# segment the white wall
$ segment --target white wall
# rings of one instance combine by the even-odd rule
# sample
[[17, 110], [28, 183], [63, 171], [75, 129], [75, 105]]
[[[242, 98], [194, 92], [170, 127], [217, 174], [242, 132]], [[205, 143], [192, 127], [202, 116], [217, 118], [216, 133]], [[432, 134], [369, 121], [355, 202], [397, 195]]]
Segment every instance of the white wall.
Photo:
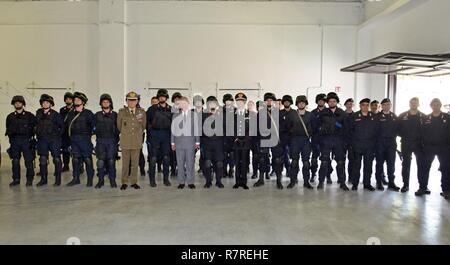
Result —
[[[288, 94], [297, 95], [306, 93], [308, 87], [319, 87], [323, 81], [324, 90], [334, 90], [335, 86], [342, 87], [342, 97], [351, 96], [354, 90], [354, 75], [339, 72], [340, 66], [355, 63], [356, 25], [361, 21], [362, 15], [361, 4], [349, 3], [345, 4], [285, 2], [200, 2], [172, 1], [168, 2], [132, 1], [127, 6], [128, 19], [127, 40], [127, 86], [137, 88], [143, 94], [152, 95], [155, 91], [144, 90], [144, 87], [189, 87], [205, 96], [216, 94], [215, 88], [257, 88], [259, 83], [264, 91], [275, 91], [277, 95]], [[323, 89], [309, 88], [310, 96]], [[249, 97], [257, 97], [257, 92], [249, 92]], [[323, 69], [322, 65], [322, 34], [323, 36]], [[226, 92], [222, 90], [218, 97]]]
[[[6, 115], [11, 111], [10, 98], [16, 94], [23, 94], [28, 102], [29, 109], [33, 111], [38, 107], [38, 96], [46, 91], [55, 97], [58, 107], [62, 105], [62, 96], [65, 91], [25, 90], [33, 81], [35, 87], [65, 87], [84, 91], [89, 96], [89, 108], [97, 109], [98, 97], [103, 91], [112, 94], [117, 108], [121, 105], [125, 92], [130, 89], [138, 90], [144, 97], [143, 105], [147, 106], [151, 93], [143, 88], [150, 86], [192, 86], [194, 92], [206, 95], [215, 94], [216, 84], [221, 88], [258, 88], [258, 81], [265, 92], [270, 90], [281, 96], [287, 94], [297, 95], [306, 93], [308, 86], [311, 101], [315, 94], [323, 90], [319, 86], [328, 92], [338, 86], [342, 88], [342, 98], [352, 96], [355, 87], [353, 74], [339, 72], [340, 68], [355, 62], [356, 28], [363, 18], [362, 5], [358, 3], [242, 2], [158, 1], [149, 1], [102, 0], [75, 2], [56, 1], [14, 2], [0, 2], [0, 103], [0, 120], [4, 120]], [[257, 97], [257, 92], [249, 92], [249, 97]], [[0, 134], [5, 134], [3, 125]]]
[[[449, 14], [450, 8], [450, 1], [446, 0], [417, 0], [403, 1], [405, 0], [396, 2], [389, 12], [381, 16], [367, 22], [360, 27], [358, 31], [358, 61], [364, 60], [389, 52], [407, 52], [414, 53], [435, 54], [446, 53], [450, 52], [450, 18]], [[380, 99], [385, 96], [384, 92], [385, 76], [381, 75], [374, 75], [360, 74], [358, 76], [357, 87], [358, 91], [363, 91], [367, 96]]]

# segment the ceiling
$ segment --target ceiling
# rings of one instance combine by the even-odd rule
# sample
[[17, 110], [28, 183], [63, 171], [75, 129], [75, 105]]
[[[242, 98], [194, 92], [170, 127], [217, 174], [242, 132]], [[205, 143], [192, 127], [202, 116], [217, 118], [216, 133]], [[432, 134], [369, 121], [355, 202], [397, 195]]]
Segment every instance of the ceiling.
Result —
[[344, 72], [367, 73], [398, 75], [407, 75], [431, 77], [446, 75], [450, 75], [450, 54], [434, 55], [391, 52], [390, 52], [363, 62], [358, 63], [344, 68], [340, 70]]

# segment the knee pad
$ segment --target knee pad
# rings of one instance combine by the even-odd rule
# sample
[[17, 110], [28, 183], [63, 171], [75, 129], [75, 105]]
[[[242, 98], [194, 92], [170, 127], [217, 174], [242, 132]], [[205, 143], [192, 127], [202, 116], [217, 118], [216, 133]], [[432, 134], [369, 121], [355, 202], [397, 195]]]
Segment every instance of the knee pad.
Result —
[[48, 157], [43, 155], [39, 157], [39, 164], [44, 166], [48, 164]]
[[337, 161], [337, 167], [342, 166], [346, 167], [345, 166], [345, 161]]
[[310, 167], [310, 163], [309, 160], [302, 161], [303, 163], [303, 167]]
[[114, 167], [115, 165], [115, 159], [108, 159], [107, 162], [108, 167]]
[[205, 160], [204, 161], [204, 166], [207, 168], [211, 168], [211, 160], [207, 159]]
[[93, 163], [91, 158], [84, 158], [83, 160], [86, 164], [87, 166], [91, 166]]
[[276, 165], [277, 164], [282, 164], [284, 161], [283, 157], [276, 157], [274, 161]]
[[169, 156], [168, 155], [164, 155], [163, 158], [163, 162], [169, 162], [170, 160]]
[[12, 160], [12, 164], [15, 165], [20, 165], [20, 159], [18, 158], [13, 158]]
[[157, 163], [157, 157], [155, 156], [151, 156], [150, 159], [150, 163], [155, 164]]
[[105, 164], [104, 160], [100, 159], [98, 159], [97, 162], [97, 168], [100, 169], [104, 168]]
[[223, 169], [224, 166], [223, 161], [217, 161], [216, 164], [216, 168], [219, 170]]
[[322, 160], [321, 162], [321, 166], [319, 167], [323, 168], [321, 167], [328, 168], [329, 167], [331, 163], [330, 164], [330, 160]]
[[297, 167], [299, 162], [299, 160], [297, 159], [292, 159], [291, 164], [292, 167]]
[[54, 165], [58, 165], [62, 164], [61, 158], [59, 157], [54, 157], [53, 159], [53, 163]]

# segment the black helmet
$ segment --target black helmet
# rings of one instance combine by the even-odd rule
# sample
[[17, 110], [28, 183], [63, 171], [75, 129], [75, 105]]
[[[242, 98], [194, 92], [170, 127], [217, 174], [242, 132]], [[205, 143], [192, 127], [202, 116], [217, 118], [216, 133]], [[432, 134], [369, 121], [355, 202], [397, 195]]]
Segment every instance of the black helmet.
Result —
[[69, 92], [66, 92], [64, 95], [64, 102], [67, 98], [71, 98], [73, 101], [74, 97], [73, 93]]
[[304, 95], [300, 95], [296, 97], [296, 104], [297, 106], [300, 102], [304, 102], [307, 106], [308, 104], [308, 100], [306, 96]]
[[338, 104], [340, 101], [338, 95], [334, 92], [329, 92], [326, 97], [327, 102], [329, 99], [335, 99], [337, 102]]
[[167, 100], [169, 97], [169, 95], [167, 89], [159, 89], [157, 92], [157, 98], [162, 97], [160, 96], [166, 97]]
[[85, 104], [86, 104], [88, 100], [87, 96], [84, 93], [80, 92], [75, 92], [74, 95], [74, 99], [77, 98], [81, 99], [84, 105]]
[[113, 103], [112, 99], [110, 95], [105, 93], [104, 95], [103, 93], [100, 97], [99, 104], [101, 106], [103, 100], [108, 100], [110, 103], [110, 108], [113, 109]]
[[291, 96], [289, 95], [284, 95], [282, 98], [281, 102], [283, 105], [285, 101], [289, 101], [291, 105], [292, 103], [293, 105], [293, 100]]
[[264, 101], [268, 101], [266, 100], [271, 99], [274, 101], [278, 100], [277, 99], [274, 93], [268, 92], [264, 94]]
[[179, 92], [175, 92], [172, 96], [171, 100], [172, 102], [173, 104], [177, 98], [178, 99], [182, 97], [182, 94]]
[[39, 101], [39, 102], [41, 106], [44, 101], [48, 101], [51, 105], [52, 106], [54, 106], [54, 101], [53, 97], [47, 94], [42, 94]]
[[232, 95], [228, 93], [229, 94], [225, 94], [223, 97], [223, 103], [225, 104], [226, 101], [234, 101], [234, 99]]
[[195, 95], [193, 98], [193, 104], [195, 105], [196, 102], [201, 101], [201, 102], [203, 106], [205, 102], [204, 101], [203, 97], [199, 95]]
[[21, 102], [25, 107], [26, 103], [24, 97], [20, 95], [17, 95], [13, 97], [11, 101], [11, 105], [13, 105], [17, 102]]
[[326, 101], [325, 102], [327, 101], [326, 94], [322, 93], [318, 94], [317, 93], [315, 101], [316, 105], [320, 100]]
[[216, 97], [214, 96], [211, 96], [207, 97], [206, 101], [208, 102], [212, 101], [216, 101], [217, 102], [218, 101]]

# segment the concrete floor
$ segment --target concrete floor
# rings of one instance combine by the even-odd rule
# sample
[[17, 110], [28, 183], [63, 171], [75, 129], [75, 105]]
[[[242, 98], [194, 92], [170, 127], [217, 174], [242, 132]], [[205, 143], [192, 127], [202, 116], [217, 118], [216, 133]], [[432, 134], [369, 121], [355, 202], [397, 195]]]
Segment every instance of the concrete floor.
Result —
[[[417, 187], [417, 180], [413, 177], [411, 191], [406, 194], [388, 192], [366, 192], [361, 189], [357, 192], [341, 192], [336, 182], [322, 191], [311, 191], [298, 187], [292, 190], [276, 190], [274, 178], [262, 188], [252, 188], [248, 191], [231, 189], [233, 182], [230, 178], [224, 181], [225, 189], [203, 189], [204, 178], [197, 177], [197, 190], [176, 190], [176, 179], [172, 180], [172, 187], [165, 187], [160, 184], [156, 189], [148, 187], [148, 178], [139, 179], [143, 189], [121, 191], [107, 186], [100, 190], [80, 186], [55, 188], [51, 185], [41, 188], [26, 188], [23, 181], [20, 187], [10, 189], [10, 161], [5, 158], [0, 173], [0, 244], [65, 244], [68, 237], [78, 237], [82, 244], [365, 244], [369, 237], [378, 237], [382, 244], [450, 244], [450, 203], [440, 197], [440, 184], [435, 162], [430, 185], [432, 195], [422, 198], [416, 198], [413, 193]], [[70, 173], [63, 175], [64, 184], [70, 180]], [[396, 184], [402, 185], [400, 178]]]

